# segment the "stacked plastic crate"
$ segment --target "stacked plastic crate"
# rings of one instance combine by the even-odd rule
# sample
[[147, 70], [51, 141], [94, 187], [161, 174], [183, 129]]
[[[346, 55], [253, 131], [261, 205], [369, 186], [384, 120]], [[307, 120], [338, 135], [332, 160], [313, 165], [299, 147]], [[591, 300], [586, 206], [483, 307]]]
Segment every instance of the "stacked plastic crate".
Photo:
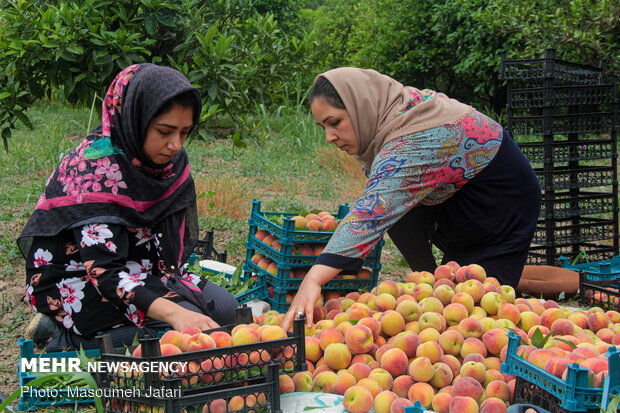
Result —
[[[330, 241], [333, 231], [315, 231], [295, 228], [295, 221], [291, 218], [298, 213], [261, 211], [261, 202], [253, 199], [251, 215], [249, 221], [249, 230], [246, 259], [243, 268], [245, 277], [257, 275], [260, 281], [265, 280], [268, 288], [268, 295], [266, 299], [274, 310], [281, 312], [287, 311], [293, 296], [297, 291], [306, 273], [314, 263], [321, 250]], [[384, 242], [382, 238], [364, 261], [362, 270], [357, 274], [343, 273], [323, 286], [323, 293], [333, 291], [343, 294], [350, 291], [369, 290], [376, 286], [381, 266], [380, 262], [381, 252]], [[338, 219], [344, 218], [349, 212], [348, 204], [343, 204], [333, 216]], [[277, 240], [277, 246], [272, 242]], [[266, 234], [269, 238], [262, 238]]]
[[556, 59], [554, 49], [548, 49], [543, 59], [509, 60], [503, 55], [500, 78], [507, 81], [507, 100], [508, 118], [506, 127], [532, 164], [540, 181], [543, 197], [541, 212], [528, 260], [529, 264], [558, 265], [560, 256], [573, 260], [582, 252], [591, 261], [608, 259], [618, 254], [618, 196], [616, 135], [618, 103], [616, 78], [606, 81], [604, 74], [604, 62], [598, 67], [587, 66]]

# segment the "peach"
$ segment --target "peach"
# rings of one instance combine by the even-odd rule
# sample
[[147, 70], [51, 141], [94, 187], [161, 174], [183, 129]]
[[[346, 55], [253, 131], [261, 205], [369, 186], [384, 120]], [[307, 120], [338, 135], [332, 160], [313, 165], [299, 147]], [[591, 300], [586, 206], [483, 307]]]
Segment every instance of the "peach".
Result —
[[606, 357], [600, 357], [590, 358], [585, 360], [581, 363], [581, 367], [588, 368], [596, 374], [600, 373], [600, 372], [608, 370], [608, 361]]
[[[227, 404], [226, 400], [222, 399], [216, 399], [204, 405], [203, 409], [203, 413], [226, 413], [228, 410]], [[198, 409], [197, 412], [199, 411]]]
[[587, 317], [588, 328], [595, 333], [599, 330], [603, 328], [607, 328], [609, 324], [609, 321], [607, 317], [604, 312], [591, 312]]
[[484, 389], [480, 382], [471, 377], [460, 377], [453, 382], [452, 395], [453, 397], [460, 396], [467, 396], [471, 397], [476, 401], [480, 400], [484, 393]]
[[441, 332], [444, 330], [444, 324], [445, 320], [442, 315], [434, 312], [427, 312], [421, 314], [419, 321], [420, 329], [423, 330], [427, 328], [432, 328]]
[[[203, 333], [199, 333], [190, 337], [186, 345], [186, 351], [189, 352], [204, 350], [216, 348], [216, 344], [214, 340], [207, 334]], [[250, 330], [255, 333], [257, 333], [254, 330]]]
[[457, 357], [453, 355], [447, 354], [441, 357], [440, 358], [440, 362], [441, 362], [449, 366], [453, 373], [453, 377], [455, 377], [460, 373], [461, 363]]
[[435, 395], [431, 403], [432, 410], [437, 413], [449, 413], [449, 406], [452, 396], [450, 393], [441, 391]]
[[471, 353], [477, 353], [482, 354], [485, 358], [487, 355], [487, 349], [482, 341], [474, 337], [470, 337], [465, 339], [462, 346], [460, 356], [465, 357]]
[[425, 343], [421, 343], [416, 350], [416, 357], [427, 357], [433, 364], [440, 361], [440, 357], [444, 355], [444, 353], [439, 343], [435, 342], [427, 342]]
[[400, 332], [404, 331], [405, 323], [404, 319], [402, 315], [396, 311], [392, 310], [387, 310], [381, 315], [379, 320], [381, 325], [381, 329], [384, 334], [388, 336], [394, 336]]
[[358, 321], [357, 325], [360, 325], [368, 327], [371, 331], [373, 338], [373, 340], [380, 336], [381, 330], [381, 325], [379, 321], [372, 317], [364, 317]]
[[165, 344], [160, 344], [160, 349], [161, 355], [171, 355], [178, 354], [182, 353], [181, 349], [180, 349], [176, 346], [170, 343], [163, 343]]
[[520, 319], [518, 323], [521, 328], [525, 331], [529, 331], [532, 328], [541, 324], [540, 316], [532, 311], [526, 311], [520, 313]]
[[233, 332], [232, 337], [233, 341], [233, 345], [239, 345], [260, 342], [260, 334], [255, 330], [249, 326], [245, 326]]
[[515, 290], [512, 286], [508, 285], [502, 285], [498, 287], [498, 291], [502, 297], [504, 301], [504, 302], [511, 303], [515, 303], [516, 298], [516, 294]]
[[470, 338], [478, 338], [482, 336], [483, 332], [483, 328], [480, 320], [479, 320], [473, 318], [469, 317], [460, 321], [458, 325], [458, 330], [465, 339]]
[[454, 280], [455, 278], [455, 274], [456, 272], [454, 268], [445, 264], [443, 264], [438, 266], [435, 270], [433, 274], [436, 280], [445, 279]]
[[260, 337], [261, 341], [266, 341], [282, 339], [287, 338], [287, 332], [283, 328], [278, 325], [266, 325], [264, 329], [260, 333]]
[[435, 369], [432, 362], [428, 357], [422, 356], [417, 356], [409, 365], [408, 370], [408, 374], [417, 382], [426, 382], [430, 381], [433, 377], [435, 373]]
[[420, 338], [415, 332], [411, 331], [404, 331], [394, 336], [393, 346], [404, 351], [408, 358], [415, 356], [418, 347], [420, 343]]
[[477, 401], [473, 398], [468, 396], [453, 396], [449, 404], [449, 413], [478, 413], [479, 409]]
[[479, 409], [480, 413], [506, 413], [507, 411], [506, 401], [500, 398], [496, 397], [490, 397], [486, 398], [481, 404]]
[[388, 351], [388, 350], [396, 347], [388, 343], [378, 348], [376, 352], [375, 353], [374, 358], [379, 364], [381, 361], [381, 359], [384, 353]]
[[482, 340], [487, 349], [489, 353], [496, 356], [499, 355], [502, 349], [507, 346], [508, 342], [508, 338], [507, 334], [504, 330], [499, 328], [495, 328], [487, 332], [482, 336]]
[[280, 393], [282, 394], [291, 393], [295, 391], [295, 387], [294, 383], [292, 379], [289, 375], [285, 374], [281, 374], [279, 377], [279, 383]]
[[487, 370], [500, 370], [502, 362], [500, 358], [491, 356], [490, 357], [486, 357], [483, 362], [484, 363]]
[[182, 377], [181, 381], [183, 387], [197, 387], [200, 382], [200, 364], [196, 361], [190, 361], [187, 365], [183, 366], [178, 373]]
[[397, 285], [394, 281], [388, 280], [382, 282], [377, 285], [377, 290], [376, 294], [377, 296], [383, 293], [387, 293], [392, 295], [396, 299], [399, 295], [399, 289]]
[[507, 383], [502, 379], [498, 379], [490, 382], [485, 388], [485, 394], [486, 398], [497, 398], [508, 404], [511, 400], [511, 392], [509, 387]]
[[181, 348], [183, 341], [183, 337], [181, 332], [174, 330], [169, 330], [164, 333], [160, 339], [160, 345], [168, 343], [174, 345], [179, 348]]
[[420, 342], [423, 343], [429, 341], [433, 341], [438, 342], [439, 340], [440, 335], [439, 331], [433, 328], [427, 328], [423, 330], [422, 330], [419, 335]]
[[353, 354], [357, 354], [366, 353], [370, 350], [373, 344], [373, 334], [371, 330], [366, 326], [358, 324], [349, 328], [345, 335], [345, 342]]
[[333, 326], [336, 327], [341, 324], [345, 322], [349, 322], [350, 320], [350, 314], [347, 312], [341, 312], [333, 316]]
[[603, 329], [599, 329], [596, 333], [596, 337], [597, 337], [606, 343], [611, 344], [615, 335], [614, 331], [612, 329], [608, 328], [601, 328]]
[[458, 292], [451, 298], [451, 303], [459, 303], [465, 306], [469, 314], [474, 309], [475, 303], [473, 298], [470, 294], [462, 292]]
[[462, 364], [460, 371], [460, 377], [469, 377], [473, 378], [482, 384], [486, 375], [486, 369], [483, 363], [479, 362], [471, 361], [467, 361]]
[[305, 337], [306, 359], [314, 363], [316, 363], [323, 355], [323, 349], [321, 348], [319, 339], [315, 337]]
[[368, 377], [371, 371], [370, 367], [366, 364], [362, 362], [356, 362], [354, 357], [347, 371], [350, 374], [356, 379], [356, 382], [364, 378]]
[[534, 349], [529, 355], [527, 360], [538, 367], [544, 369], [547, 362], [552, 358], [556, 357], [555, 353], [547, 349]]
[[415, 380], [409, 375], [406, 374], [396, 377], [393, 381], [391, 390], [399, 397], [403, 397], [404, 398], [408, 397], [408, 391], [411, 386], [415, 383]]
[[394, 347], [385, 352], [381, 358], [380, 363], [382, 368], [386, 370], [393, 376], [391, 377], [396, 377], [406, 372], [408, 367], [408, 358], [405, 352], [399, 348]]
[[338, 373], [335, 381], [332, 386], [332, 393], [340, 395], [344, 395], [347, 389], [355, 385], [357, 381], [354, 376], [346, 372]]
[[374, 405], [373, 405], [375, 413], [390, 413], [390, 408], [394, 401], [400, 397], [400, 396], [391, 391], [385, 390], [376, 395], [374, 401]]
[[389, 390], [392, 388], [393, 380], [393, 376], [386, 370], [382, 368], [374, 368], [370, 373], [368, 377], [375, 380], [381, 386], [383, 390]]
[[319, 343], [322, 350], [325, 351], [328, 345], [334, 343], [345, 343], [344, 335], [340, 331], [333, 327], [329, 327], [321, 331], [318, 335]]
[[411, 401], [406, 398], [397, 398], [392, 404], [390, 408], [390, 413], [404, 413], [406, 407], [414, 405]]
[[444, 352], [444, 354], [448, 354], [456, 356], [460, 354], [461, 349], [465, 339], [459, 331], [455, 330], [445, 330], [439, 337], [438, 343]]
[[500, 307], [503, 303], [503, 299], [499, 293], [495, 292], [487, 292], [481, 297], [480, 302], [480, 306], [485, 310], [488, 315], [493, 315], [497, 314]]
[[450, 385], [453, 379], [453, 373], [450, 367], [447, 364], [440, 362], [433, 364], [435, 371], [433, 377], [427, 382], [436, 388], [441, 388]]
[[327, 370], [319, 373], [314, 377], [313, 382], [313, 391], [316, 392], [331, 393], [333, 384], [337, 377], [336, 373], [331, 371]]
[[296, 373], [292, 378], [295, 387], [294, 392], [311, 392], [313, 387], [311, 373], [306, 371]]
[[440, 279], [435, 282], [434, 287], [435, 288], [442, 285], [446, 285], [449, 286], [456, 294], [455, 288], [455, 284], [453, 280], [444, 279]]
[[215, 331], [209, 334], [212, 339], [213, 339], [217, 347], [219, 348], [232, 346], [233, 344], [232, 336], [228, 333], [224, 331]]
[[353, 303], [346, 311], [349, 313], [350, 321], [357, 321], [365, 317], [372, 317], [373, 312], [367, 305], [360, 303]]
[[498, 380], [504, 382], [504, 374], [499, 370], [487, 370], [485, 374], [485, 377], [481, 384], [482, 384], [485, 389], [492, 381], [494, 381]]
[[432, 297], [437, 299], [445, 306], [450, 304], [452, 298], [455, 294], [454, 290], [450, 286], [446, 284], [440, 285], [435, 285]]
[[558, 319], [564, 318], [564, 312], [559, 308], [546, 308], [540, 316], [541, 318], [541, 324], [549, 329], [550, 329], [554, 321]]
[[551, 358], [545, 363], [544, 370], [553, 375], [559, 378], [561, 378], [568, 365], [572, 364], [572, 362], [569, 358], [557, 356]]
[[381, 293], [375, 297], [374, 302], [375, 306], [378, 311], [395, 310], [396, 306], [396, 298], [392, 294], [386, 293]]
[[610, 322], [616, 324], [620, 323], [620, 312], [613, 310], [609, 310], [605, 312], [605, 314]]
[[440, 300], [434, 297], [428, 297], [423, 299], [418, 303], [423, 313], [430, 312], [439, 313], [437, 314], [442, 314], [444, 306]]
[[515, 325], [519, 323], [521, 318], [520, 315], [521, 314], [517, 306], [511, 303], [504, 302], [499, 308], [496, 315], [500, 318], [507, 319], [513, 322]]
[[451, 303], [445, 306], [442, 313], [446, 321], [449, 326], [457, 325], [463, 320], [468, 318], [469, 314], [468, 310], [463, 304], [459, 303]]
[[360, 379], [362, 380], [358, 381], [357, 385], [364, 387], [369, 390], [373, 398], [377, 396], [383, 389], [379, 383], [375, 380], [369, 377], [368, 378]]
[[484, 294], [484, 288], [483, 283], [476, 279], [469, 279], [462, 283], [461, 292], [468, 293], [473, 299], [475, 303], [479, 303]]
[[324, 357], [328, 365], [331, 369], [336, 370], [345, 369], [349, 367], [352, 357], [351, 353], [349, 349], [346, 344], [342, 343], [331, 343], [325, 348], [324, 353]]
[[435, 392], [433, 388], [430, 384], [423, 382], [414, 383], [409, 389], [408, 397], [411, 402], [420, 401], [420, 403], [424, 408], [429, 408], [435, 395]]

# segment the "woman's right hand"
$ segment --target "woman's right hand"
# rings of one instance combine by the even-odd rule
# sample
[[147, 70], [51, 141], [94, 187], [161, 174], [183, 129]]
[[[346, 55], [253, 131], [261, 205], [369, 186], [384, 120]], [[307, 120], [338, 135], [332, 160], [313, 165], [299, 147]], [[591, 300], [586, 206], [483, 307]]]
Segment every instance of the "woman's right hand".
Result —
[[179, 311], [168, 323], [172, 325], [173, 329], [179, 331], [183, 331], [185, 328], [192, 327], [198, 328], [202, 331], [220, 327], [217, 323], [209, 317], [203, 314], [189, 310], [179, 306], [184, 312]]
[[290, 306], [286, 316], [281, 324], [282, 328], [288, 330], [298, 313], [305, 315], [308, 327], [311, 327], [313, 323], [313, 314], [315, 305], [318, 300], [321, 293], [321, 287], [336, 276], [342, 270], [322, 265], [314, 265], [306, 275], [303, 280], [297, 293]]
[[219, 327], [219, 325], [209, 317], [201, 313], [189, 310], [176, 303], [162, 297], [158, 297], [153, 301], [148, 310], [147, 316], [170, 324], [174, 330], [181, 331], [186, 328], [191, 327], [199, 328], [202, 331]]

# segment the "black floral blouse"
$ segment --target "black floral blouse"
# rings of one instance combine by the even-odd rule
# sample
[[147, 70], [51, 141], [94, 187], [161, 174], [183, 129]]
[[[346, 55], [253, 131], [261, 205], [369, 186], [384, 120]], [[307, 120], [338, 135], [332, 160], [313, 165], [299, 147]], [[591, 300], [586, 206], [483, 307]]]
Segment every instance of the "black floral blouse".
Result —
[[[183, 298], [165, 286], [167, 276], [158, 269], [158, 237], [153, 234], [151, 228], [128, 228], [114, 224], [89, 224], [63, 231], [57, 237], [35, 237], [26, 262], [26, 297], [33, 311], [47, 314], [67, 330], [85, 337], [92, 337], [99, 331], [130, 324], [142, 327], [146, 324], [146, 314], [151, 303], [160, 296], [178, 302]], [[185, 271], [183, 278], [203, 289], [206, 280]]]

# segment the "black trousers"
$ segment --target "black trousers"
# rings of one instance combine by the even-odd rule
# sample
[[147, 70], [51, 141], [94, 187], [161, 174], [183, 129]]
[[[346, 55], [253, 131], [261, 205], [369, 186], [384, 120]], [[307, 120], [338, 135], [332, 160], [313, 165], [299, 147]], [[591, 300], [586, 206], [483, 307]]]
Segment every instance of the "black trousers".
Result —
[[413, 271], [434, 271], [437, 265], [432, 254], [432, 244], [444, 253], [442, 262], [455, 261], [461, 265], [478, 264], [484, 267], [488, 275], [497, 278], [501, 283], [516, 287], [521, 276], [536, 227], [542, 199], [539, 182], [529, 162], [508, 133], [504, 131], [504, 137], [498, 152], [491, 162], [471, 180], [443, 203], [431, 206], [420, 205], [413, 208], [387, 232]]

